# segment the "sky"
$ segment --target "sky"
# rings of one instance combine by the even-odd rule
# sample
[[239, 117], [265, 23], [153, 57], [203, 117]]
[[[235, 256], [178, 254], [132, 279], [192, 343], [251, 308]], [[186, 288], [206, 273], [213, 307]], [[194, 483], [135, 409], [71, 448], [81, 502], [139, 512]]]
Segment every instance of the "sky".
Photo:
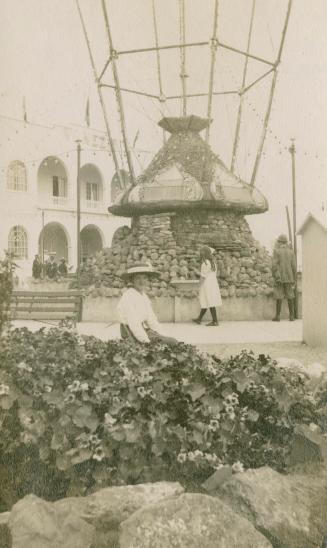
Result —
[[[323, 0], [294, 0], [281, 62], [265, 146], [255, 184], [267, 197], [270, 207], [268, 212], [248, 219], [256, 237], [270, 249], [279, 232], [287, 232], [285, 206], [292, 208], [290, 138], [295, 138], [296, 154], [297, 218], [299, 226], [309, 211], [320, 211], [324, 204], [327, 209], [327, 110], [325, 105], [327, 93], [327, 2]], [[75, 0], [0, 0], [0, 116], [22, 118], [24, 96], [29, 121], [38, 123], [72, 125], [85, 123], [86, 101], [90, 100], [91, 126], [104, 130], [103, 118]], [[153, 46], [154, 42], [152, 0], [107, 0], [108, 11], [114, 46], [118, 51]], [[127, 94], [123, 95], [128, 138], [131, 143], [137, 136], [137, 146], [155, 152], [162, 146], [162, 132], [157, 125], [162, 116], [180, 116], [180, 101], [163, 102]], [[250, 180], [268, 99], [271, 77], [267, 77], [248, 92], [245, 98], [236, 171], [245, 180]], [[276, 58], [288, 0], [257, 0], [250, 52], [273, 62]], [[210, 144], [226, 164], [230, 165], [238, 102], [237, 95], [214, 96]], [[117, 64], [121, 86], [140, 90], [157, 95], [159, 87], [155, 52], [120, 55]], [[219, 0], [218, 33], [220, 42], [245, 50], [252, 0]], [[80, 0], [98, 72], [102, 69], [109, 54], [100, 0]], [[188, 42], [208, 41], [212, 33], [213, 0], [186, 0], [186, 38]], [[209, 84], [210, 48], [206, 46], [186, 49], [187, 89], [189, 93], [207, 92]], [[240, 89], [244, 57], [219, 47], [216, 63], [214, 89], [220, 91]], [[179, 43], [179, 13], [177, 0], [155, 0], [160, 44]], [[180, 94], [180, 63], [179, 50], [167, 50], [160, 53], [161, 72], [164, 95]], [[114, 93], [107, 88], [103, 91], [114, 137], [119, 139], [120, 130]], [[187, 100], [187, 113], [206, 116], [207, 98]], [[267, 70], [267, 66], [256, 61], [249, 61], [247, 83], [251, 82]], [[110, 66], [102, 79], [108, 84], [114, 83]]]

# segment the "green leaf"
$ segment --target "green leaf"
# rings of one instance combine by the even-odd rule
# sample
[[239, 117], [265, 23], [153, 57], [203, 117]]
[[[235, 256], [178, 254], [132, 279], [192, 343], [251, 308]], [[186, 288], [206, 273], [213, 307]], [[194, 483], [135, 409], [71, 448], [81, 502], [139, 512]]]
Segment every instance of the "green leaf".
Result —
[[64, 471], [68, 470], [71, 466], [72, 465], [71, 460], [69, 456], [65, 454], [58, 454], [56, 457], [56, 465], [58, 469]]
[[0, 407], [5, 410], [9, 410], [15, 402], [16, 398], [11, 395], [3, 395], [5, 396], [0, 396]]
[[206, 391], [206, 387], [202, 384], [198, 383], [195, 383], [191, 385], [185, 390], [185, 393], [190, 395], [192, 399], [192, 401], [195, 401], [199, 399], [204, 395]]
[[241, 370], [237, 372], [234, 377], [234, 381], [236, 382], [237, 390], [241, 393], [243, 393], [249, 382], [248, 376]]
[[92, 451], [86, 448], [83, 448], [78, 450], [78, 453], [71, 457], [71, 463], [74, 464], [72, 465], [79, 464], [88, 460], [92, 457]]
[[248, 412], [248, 417], [247, 415], [248, 420], [252, 422], [256, 422], [258, 419], [260, 415], [259, 414], [257, 411], [250, 409]]
[[111, 431], [111, 437], [116, 441], [124, 441], [126, 437], [125, 435], [125, 431], [121, 428], [114, 430]]
[[44, 392], [42, 395], [43, 400], [47, 402], [50, 405], [54, 405], [59, 408], [57, 409], [62, 409], [65, 405], [63, 392], [58, 390], [54, 390], [51, 392]]
[[73, 415], [72, 419], [75, 425], [81, 428], [87, 427], [91, 432], [96, 429], [100, 422], [96, 415], [91, 406], [87, 405], [83, 405], [77, 409]]
[[63, 449], [67, 447], [68, 443], [68, 441], [66, 435], [60, 430], [56, 430], [58, 431], [55, 431], [52, 437], [50, 447], [54, 450]]
[[226, 465], [221, 467], [221, 468], [217, 470], [202, 484], [202, 487], [208, 492], [214, 491], [215, 490], [219, 488], [225, 481], [229, 480], [232, 476], [232, 470], [230, 466]]

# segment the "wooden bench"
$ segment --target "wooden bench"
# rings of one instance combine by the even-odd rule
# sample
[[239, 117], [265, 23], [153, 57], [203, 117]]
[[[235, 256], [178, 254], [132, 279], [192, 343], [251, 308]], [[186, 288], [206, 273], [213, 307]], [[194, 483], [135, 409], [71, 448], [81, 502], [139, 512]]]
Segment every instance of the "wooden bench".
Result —
[[82, 317], [82, 292], [77, 290], [57, 291], [18, 291], [13, 291], [10, 312], [11, 319], [28, 319], [43, 320], [53, 319], [57, 320], [68, 319], [73, 319], [75, 323], [81, 321]]

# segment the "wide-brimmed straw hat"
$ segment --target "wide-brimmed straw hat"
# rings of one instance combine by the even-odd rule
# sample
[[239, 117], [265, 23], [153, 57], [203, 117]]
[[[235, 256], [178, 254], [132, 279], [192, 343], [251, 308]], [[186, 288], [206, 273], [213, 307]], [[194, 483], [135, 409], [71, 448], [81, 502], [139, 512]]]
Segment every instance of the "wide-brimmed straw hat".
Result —
[[140, 274], [144, 274], [150, 276], [148, 277], [156, 276], [160, 276], [160, 272], [154, 270], [151, 264], [152, 263], [148, 263], [145, 262], [141, 263], [135, 263], [133, 267], [130, 267], [127, 271], [122, 274], [122, 278], [126, 280], [132, 279], [133, 275]]

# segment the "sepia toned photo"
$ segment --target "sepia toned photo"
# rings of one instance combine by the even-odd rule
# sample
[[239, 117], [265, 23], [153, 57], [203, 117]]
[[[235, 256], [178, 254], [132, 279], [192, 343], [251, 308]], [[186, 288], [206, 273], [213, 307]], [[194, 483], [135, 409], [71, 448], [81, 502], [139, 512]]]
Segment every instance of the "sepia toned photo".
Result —
[[327, 51], [327, 3], [321, 0], [0, 0], [0, 548], [327, 548]]

